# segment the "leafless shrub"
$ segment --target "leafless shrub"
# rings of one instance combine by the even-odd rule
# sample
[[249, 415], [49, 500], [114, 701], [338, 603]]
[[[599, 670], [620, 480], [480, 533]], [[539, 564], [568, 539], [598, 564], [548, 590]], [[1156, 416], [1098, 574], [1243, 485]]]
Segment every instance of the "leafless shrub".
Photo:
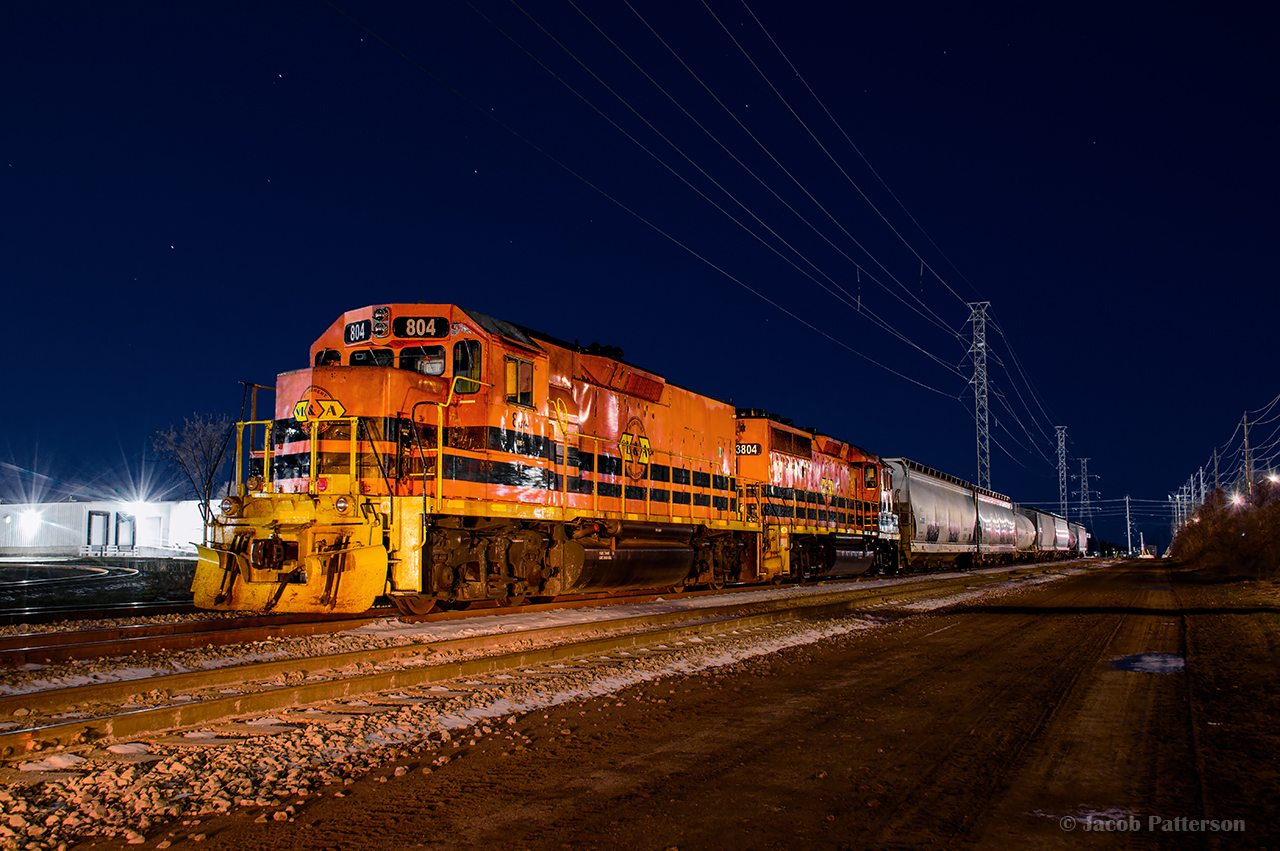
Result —
[[1251, 498], [1239, 505], [1228, 501], [1220, 491], [1215, 491], [1174, 540], [1172, 556], [1215, 575], [1224, 576], [1242, 575], [1261, 580], [1276, 579], [1280, 573], [1280, 488], [1265, 480], [1255, 484]]
[[181, 472], [189, 484], [189, 490], [199, 501], [199, 508], [206, 526], [205, 535], [206, 544], [211, 511], [210, 506], [222, 470], [227, 460], [233, 421], [225, 415], [207, 415], [194, 414], [189, 418], [185, 418], [181, 428], [170, 427], [155, 434], [153, 440], [154, 450]]

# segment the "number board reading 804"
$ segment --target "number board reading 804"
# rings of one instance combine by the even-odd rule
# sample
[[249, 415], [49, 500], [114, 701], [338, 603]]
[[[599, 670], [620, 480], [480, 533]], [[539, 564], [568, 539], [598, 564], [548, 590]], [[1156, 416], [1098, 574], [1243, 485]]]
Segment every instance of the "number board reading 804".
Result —
[[372, 337], [372, 324], [370, 320], [362, 320], [346, 324], [344, 332], [344, 341], [346, 345], [352, 345], [367, 341]]
[[396, 337], [413, 338], [436, 338], [448, 336], [451, 326], [445, 317], [424, 317], [398, 316], [393, 319], [392, 326], [392, 332]]

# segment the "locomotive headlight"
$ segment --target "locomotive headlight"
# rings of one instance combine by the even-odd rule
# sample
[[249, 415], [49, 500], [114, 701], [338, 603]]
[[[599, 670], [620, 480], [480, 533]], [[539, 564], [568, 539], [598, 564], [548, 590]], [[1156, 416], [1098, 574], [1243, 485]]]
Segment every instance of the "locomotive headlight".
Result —
[[386, 321], [380, 321], [374, 323], [373, 330], [374, 336], [379, 337], [386, 337], [388, 334], [388, 327]]
[[373, 312], [373, 318], [377, 321], [385, 321], [389, 316], [389, 308], [384, 306], [375, 308]]
[[350, 501], [344, 496], [340, 496], [335, 501], [334, 506], [337, 511], [344, 514], [350, 509]]
[[223, 499], [220, 505], [220, 510], [222, 515], [228, 517], [233, 517], [238, 516], [241, 506], [240, 500], [233, 497], [228, 497]]

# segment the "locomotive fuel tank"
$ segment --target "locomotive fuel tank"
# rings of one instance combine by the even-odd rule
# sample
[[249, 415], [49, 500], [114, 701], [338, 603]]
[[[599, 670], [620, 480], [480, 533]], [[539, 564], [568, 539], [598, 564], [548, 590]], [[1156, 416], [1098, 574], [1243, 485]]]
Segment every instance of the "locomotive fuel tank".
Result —
[[564, 594], [655, 588], [682, 585], [689, 575], [694, 559], [694, 550], [691, 544], [694, 530], [690, 525], [648, 523], [623, 521], [600, 525], [595, 534], [561, 542], [551, 548], [550, 561], [559, 580], [555, 593]]

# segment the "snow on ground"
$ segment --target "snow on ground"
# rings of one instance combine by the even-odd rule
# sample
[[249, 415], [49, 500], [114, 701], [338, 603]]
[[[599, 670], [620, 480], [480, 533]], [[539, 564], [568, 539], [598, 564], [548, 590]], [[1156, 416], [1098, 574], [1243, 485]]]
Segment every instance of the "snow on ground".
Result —
[[[507, 730], [517, 716], [575, 700], [611, 694], [640, 683], [728, 667], [783, 649], [874, 628], [884, 621], [870, 612], [819, 621], [738, 630], [713, 638], [689, 638], [660, 646], [593, 656], [588, 663], [569, 662], [431, 686], [252, 719], [245, 723], [265, 731], [287, 726], [286, 730], [235, 740], [213, 729], [193, 730], [183, 736], [202, 746], [186, 747], [155, 742], [122, 742], [109, 747], [109, 755], [86, 747], [23, 764], [24, 778], [0, 790], [0, 806], [12, 816], [0, 828], [0, 844], [12, 848], [55, 849], [91, 836], [121, 837], [131, 844], [142, 844], [144, 833], [166, 824], [196, 839], [201, 817], [241, 807], [263, 807], [259, 820], [290, 821], [295, 806], [316, 793], [342, 795], [342, 787], [383, 764], [427, 748], [443, 748], [432, 765], [447, 763], [461, 741], [501, 735], [519, 746], [522, 735]], [[525, 629], [608, 618], [681, 608], [689, 611], [734, 602], [828, 592], [839, 588], [810, 587], [746, 591], [751, 598], [733, 595], [587, 609], [476, 619], [495, 623], [381, 624], [363, 629], [389, 643], [509, 630], [519, 618]], [[957, 598], [1006, 592], [1031, 580], [1010, 580]]]
[[[300, 658], [486, 635], [495, 635], [683, 611], [695, 616], [700, 609], [897, 586], [972, 575], [959, 573], [936, 573], [910, 577], [747, 589], [727, 594], [661, 599], [646, 603], [620, 604], [538, 612], [508, 613], [428, 623], [407, 623], [391, 617], [342, 633], [257, 642], [249, 645], [198, 648], [161, 654], [138, 654], [120, 659], [83, 660], [52, 665], [25, 665], [22, 669], [0, 673], [0, 695], [12, 695], [107, 682], [115, 682], [291, 658]], [[937, 600], [912, 604], [905, 608], [922, 611], [971, 599], [976, 591]], [[1010, 581], [1014, 583], [1049, 581], [1062, 575], [1055, 573]], [[988, 575], [1010, 571], [1009, 567], [978, 569], [971, 574]], [[1064, 573], [1078, 572], [1084, 568], [1067, 568]]]
[[[204, 744], [198, 748], [138, 742], [112, 746], [113, 760], [64, 753], [20, 765], [27, 779], [0, 792], [5, 810], [20, 817], [0, 826], [0, 842], [23, 848], [58, 848], [91, 836], [121, 837], [134, 845], [151, 829], [180, 820], [194, 832], [201, 816], [228, 812], [234, 807], [263, 807], [276, 820], [289, 820], [293, 806], [332, 785], [340, 788], [384, 763], [430, 747], [500, 735], [518, 716], [581, 699], [615, 693], [632, 685], [727, 666], [782, 649], [871, 628], [880, 622], [873, 618], [841, 618], [814, 624], [791, 624], [727, 634], [720, 639], [672, 642], [663, 649], [592, 656], [590, 670], [569, 666], [539, 668], [537, 678], [506, 674], [472, 682], [484, 688], [457, 692], [440, 685], [380, 697], [400, 704], [370, 714], [368, 700], [353, 700], [247, 722], [260, 727], [291, 723], [289, 731], [233, 741], [215, 730], [194, 730], [183, 737]], [[432, 763], [437, 766], [454, 759], [450, 747]], [[54, 772], [46, 782], [38, 778], [44, 772]]]
[[[632, 617], [639, 617], [683, 611], [695, 614], [701, 609], [785, 599], [791, 599], [895, 586], [908, 588], [912, 584], [968, 575], [960, 573], [936, 573], [918, 576], [790, 586], [746, 589], [727, 594], [659, 599], [651, 602], [512, 614], [504, 614], [430, 623], [405, 623], [397, 619], [380, 620], [350, 631], [345, 634], [389, 637], [416, 642], [434, 641], [566, 626]], [[971, 573], [983, 575], [1010, 571], [1008, 567], [982, 569]]]
[[973, 589], [942, 597], [932, 598], [905, 604], [901, 608], [911, 611], [929, 611], [963, 603], [995, 593], [999, 593], [1030, 585], [1042, 584], [1082, 573], [1088, 568], [1080, 567], [1066, 568], [1059, 572], [1042, 574], [1037, 576], [1015, 579], [978, 589]]

